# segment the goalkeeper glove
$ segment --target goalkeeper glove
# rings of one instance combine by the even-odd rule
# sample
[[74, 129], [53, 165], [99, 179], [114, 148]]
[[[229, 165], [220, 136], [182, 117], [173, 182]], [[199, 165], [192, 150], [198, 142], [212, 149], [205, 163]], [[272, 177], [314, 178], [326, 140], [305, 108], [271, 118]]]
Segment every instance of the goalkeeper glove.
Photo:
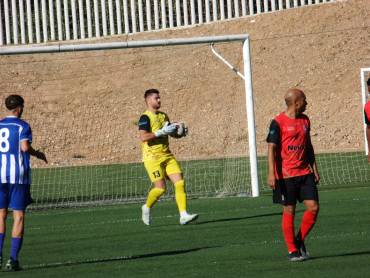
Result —
[[169, 122], [165, 122], [164, 126], [160, 129], [154, 133], [156, 137], [166, 136], [176, 131], [177, 127], [175, 124], [170, 124]]

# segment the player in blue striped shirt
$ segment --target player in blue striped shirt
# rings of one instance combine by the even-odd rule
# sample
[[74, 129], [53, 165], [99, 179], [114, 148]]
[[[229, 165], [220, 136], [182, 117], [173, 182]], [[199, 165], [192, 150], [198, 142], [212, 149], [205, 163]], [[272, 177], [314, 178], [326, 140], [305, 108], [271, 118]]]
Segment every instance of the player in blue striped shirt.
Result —
[[18, 95], [9, 95], [5, 101], [5, 106], [9, 111], [8, 116], [0, 121], [0, 267], [2, 262], [2, 252], [6, 228], [6, 220], [8, 213], [8, 208], [13, 209], [13, 223], [10, 258], [6, 265], [6, 270], [20, 270], [18, 255], [22, 245], [24, 228], [24, 220], [26, 207], [32, 202], [30, 191], [31, 177], [30, 156], [34, 156], [39, 159], [43, 160], [47, 163], [46, 157], [42, 152], [34, 150], [31, 146], [32, 140], [32, 134], [30, 126], [28, 123], [20, 119], [23, 112], [24, 102], [23, 98]]

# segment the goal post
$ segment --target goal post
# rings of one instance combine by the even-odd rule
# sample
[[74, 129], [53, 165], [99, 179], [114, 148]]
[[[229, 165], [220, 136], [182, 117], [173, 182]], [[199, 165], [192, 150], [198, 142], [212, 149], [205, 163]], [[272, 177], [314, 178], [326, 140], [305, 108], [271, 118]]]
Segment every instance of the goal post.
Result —
[[[367, 89], [367, 79], [370, 78], [370, 67], [368, 68], [361, 68], [360, 72], [361, 90], [362, 108], [361, 112], [363, 117], [363, 109], [367, 101], [368, 101], [369, 93]], [[364, 122], [363, 126], [364, 130], [364, 134], [365, 150], [366, 155], [368, 155], [368, 151], [369, 152], [367, 140], [366, 133], [367, 126], [365, 122]]]
[[246, 104], [248, 127], [249, 145], [250, 165], [251, 171], [251, 175], [252, 197], [258, 197], [259, 195], [258, 175], [257, 160], [256, 134], [254, 109], [253, 89], [252, 82], [252, 75], [251, 64], [249, 39], [247, 37], [243, 44], [243, 50], [244, 72], [244, 77], [246, 96]]
[[[243, 42], [242, 53], [242, 57], [244, 72], [244, 80], [240, 79], [243, 85], [245, 93], [245, 103], [244, 107], [247, 117], [246, 125], [248, 133], [248, 137], [240, 137], [248, 140], [249, 158], [249, 163], [239, 162], [237, 167], [232, 163], [225, 165], [225, 173], [234, 174], [235, 171], [239, 171], [247, 172], [250, 179], [244, 186], [242, 193], [249, 191], [251, 196], [255, 197], [259, 196], [259, 183], [257, 163], [256, 128], [255, 124], [254, 105], [249, 36], [245, 34], [233, 35], [200, 37], [154, 40], [111, 42], [102, 42], [78, 44], [58, 44], [4, 47], [0, 47], [0, 55], [14, 55], [37, 54], [91, 51], [120, 49], [139, 48], [164, 47], [203, 44], [203, 45], [216, 43], [239, 42]], [[78, 177], [82, 171], [80, 168], [73, 169], [66, 164], [67, 168], [58, 169], [54, 176], [62, 179], [63, 186], [72, 181], [65, 176]], [[58, 202], [56, 196], [55, 189], [50, 189], [50, 185], [53, 181], [48, 180], [47, 175], [49, 169], [42, 169], [37, 174], [48, 185], [42, 192], [49, 200]], [[84, 198], [84, 192], [77, 192], [82, 196], [74, 196], [66, 188], [64, 193], [58, 195], [67, 196], [67, 200], [74, 199], [78, 202], [94, 202], [94, 186], [95, 180], [91, 184], [91, 197]], [[110, 170], [105, 165], [96, 169], [85, 169], [84, 172], [92, 171], [90, 180], [104, 175]], [[137, 178], [142, 182], [141, 170], [137, 171], [138, 166], [133, 164], [130, 167], [135, 170], [133, 176]], [[234, 181], [230, 182], [226, 180], [225, 187], [232, 186]], [[200, 181], [204, 179], [205, 173], [197, 173], [200, 177]], [[117, 200], [131, 201], [121, 197], [117, 197]], [[223, 196], [222, 193], [216, 192], [215, 196]], [[128, 170], [128, 175], [133, 174], [132, 170]], [[76, 154], [75, 158], [78, 159], [80, 155]], [[126, 189], [120, 189], [122, 194]], [[184, 161], [185, 166], [190, 163]], [[212, 172], [210, 179], [214, 178]], [[241, 179], [237, 178], [235, 180], [241, 181]], [[242, 167], [249, 168], [244, 170]], [[45, 173], [46, 177], [42, 177]], [[113, 168], [117, 167], [113, 165]]]

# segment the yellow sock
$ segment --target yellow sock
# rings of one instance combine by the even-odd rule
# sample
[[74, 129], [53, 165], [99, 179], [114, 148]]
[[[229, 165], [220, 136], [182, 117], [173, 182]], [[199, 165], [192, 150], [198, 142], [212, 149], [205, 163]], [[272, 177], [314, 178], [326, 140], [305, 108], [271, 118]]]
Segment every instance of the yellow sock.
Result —
[[174, 184], [175, 188], [175, 196], [177, 205], [180, 213], [186, 211], [186, 197], [185, 188], [185, 184], [184, 180], [179, 180], [181, 181], [178, 181]]
[[165, 192], [165, 189], [161, 188], [153, 187], [155, 188], [151, 189], [149, 193], [147, 198], [146, 205], [149, 208], [151, 208], [157, 201]]

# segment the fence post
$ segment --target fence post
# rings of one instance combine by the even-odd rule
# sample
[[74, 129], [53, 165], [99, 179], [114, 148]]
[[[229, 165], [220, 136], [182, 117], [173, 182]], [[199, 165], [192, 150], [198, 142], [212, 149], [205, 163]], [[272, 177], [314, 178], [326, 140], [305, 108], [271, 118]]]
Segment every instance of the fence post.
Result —
[[12, 0], [12, 18], [13, 36], [13, 43], [17, 45], [19, 43], [18, 40], [18, 28], [17, 13], [16, 0]]
[[112, 0], [108, 0], [108, 7], [109, 19], [110, 35], [114, 35], [115, 34], [114, 17], [113, 4]]
[[132, 28], [132, 32], [135, 33], [137, 32], [136, 14], [136, 6], [135, 1], [137, 0], [131, 0], [131, 14]]
[[188, 16], [188, 9], [187, 0], [183, 0], [183, 13], [184, 21], [183, 19], [184, 25], [184, 26], [188, 26], [189, 25]]
[[96, 37], [100, 37], [100, 22], [99, 13], [98, 0], [94, 0], [94, 19], [95, 31], [95, 35]]
[[207, 0], [205, 0], [205, 6], [206, 18], [206, 22], [209, 23], [210, 21], [210, 8], [209, 1]]
[[[225, 4], [224, 0], [220, 0], [219, 4], [220, 12], [220, 19], [223, 20], [225, 19]], [[227, 3], [227, 8], [229, 12], [229, 6], [230, 2], [229, 4], [230, 1], [228, 0]], [[229, 13], [228, 14], [229, 16]]]
[[161, 0], [161, 26], [162, 24], [161, 28], [163, 29], [167, 28], [167, 21], [166, 17], [167, 17], [166, 11], [165, 0]]
[[[246, 0], [242, 0], [242, 16], [246, 16], [247, 14], [247, 9]], [[276, 0], [272, 0], [273, 2]]]
[[129, 34], [130, 30], [129, 21], [128, 2], [127, 1], [129, 0], [123, 0], [124, 19], [125, 29], [125, 33], [128, 34]]
[[172, 0], [168, 0], [168, 4], [169, 16], [169, 27], [172, 28], [174, 27], [174, 17], [173, 8], [173, 4]]
[[154, 15], [155, 29], [158, 30], [159, 28], [159, 15], [158, 0], [154, 0]]
[[36, 42], [39, 43], [41, 42], [41, 37], [40, 22], [39, 7], [38, 0], [34, 0], [34, 4], [35, 18], [35, 22], [36, 38]]
[[275, 0], [272, 0], [271, 3], [271, 11], [276, 11], [276, 5]]
[[117, 32], [118, 34], [122, 34], [122, 22], [121, 11], [120, 0], [115, 0], [116, 6], [117, 23]]
[[203, 11], [202, 0], [197, 0], [198, 2], [198, 23], [201, 24], [203, 23]]
[[181, 11], [180, 0], [176, 0], [176, 26], [178, 27], [182, 25], [181, 16]]
[[249, 0], [249, 15], [254, 15], [255, 14], [254, 7], [254, 1], [253, 0]]
[[62, 23], [62, 19], [61, 4], [61, 0], [57, 0], [56, 2], [57, 18], [57, 22], [58, 36], [58, 40], [61, 41], [63, 40], [63, 36]]
[[103, 36], [107, 36], [108, 35], [107, 26], [107, 22], [106, 5], [106, 0], [101, 0], [101, 12], [103, 31]]
[[261, 1], [263, 0], [257, 0], [257, 6], [256, 4], [257, 8], [257, 12], [255, 13], [260, 14], [261, 12]]
[[49, 19], [50, 33], [50, 37], [53, 42], [55, 39], [55, 30], [54, 7], [54, 3], [53, 5], [54, 0], [49, 0]]
[[70, 35], [70, 28], [69, 13], [68, 0], [64, 0], [63, 3], [64, 18], [64, 22], [65, 36], [66, 40], [70, 40], [71, 36]]
[[213, 16], [213, 21], [217, 21], [218, 19], [217, 3], [217, 0], [213, 0], [212, 4]]
[[195, 25], [196, 20], [195, 9], [195, 1], [193, 0], [191, 0], [190, 4], [191, 10], [191, 24], [194, 25]]
[[0, 46], [4, 45], [3, 32], [3, 28], [2, 19], [3, 21], [2, 16], [2, 9], [0, 4]]
[[93, 36], [92, 29], [92, 21], [91, 6], [91, 2], [90, 0], [86, 0], [86, 8], [87, 24], [88, 34], [88, 38], [91, 38]]
[[20, 22], [21, 38], [21, 43], [24, 44], [26, 43], [25, 26], [25, 19], [24, 6], [24, 2], [23, 0], [19, 0], [19, 14]]
[[144, 30], [144, 14], [143, 9], [142, 0], [138, 0], [138, 4], [139, 18], [139, 28], [140, 32], [143, 32]]
[[235, 16], [233, 17], [238, 18], [240, 17], [239, 8], [239, 1], [237, 0], [235, 1], [234, 2], [234, 6]]
[[283, 0], [279, 0], [278, 3], [278, 10], [282, 10], [283, 8]]
[[79, 19], [80, 33], [80, 37], [81, 39], [85, 39], [85, 28], [84, 17], [84, 13], [83, 0], [79, 0], [78, 7], [79, 5]]
[[73, 39], [78, 39], [78, 35], [77, 22], [76, 5], [76, 0], [72, 0], [71, 3], [72, 20], [73, 32]]
[[147, 30], [150, 31], [152, 30], [152, 21], [151, 4], [151, 0], [146, 0], [146, 16], [147, 26]]
[[43, 41], [46, 42], [48, 41], [48, 37], [47, 22], [47, 13], [46, 4], [46, 0], [42, 0], [41, 3], [42, 20], [42, 24], [43, 28], [42, 27], [43, 35]]

